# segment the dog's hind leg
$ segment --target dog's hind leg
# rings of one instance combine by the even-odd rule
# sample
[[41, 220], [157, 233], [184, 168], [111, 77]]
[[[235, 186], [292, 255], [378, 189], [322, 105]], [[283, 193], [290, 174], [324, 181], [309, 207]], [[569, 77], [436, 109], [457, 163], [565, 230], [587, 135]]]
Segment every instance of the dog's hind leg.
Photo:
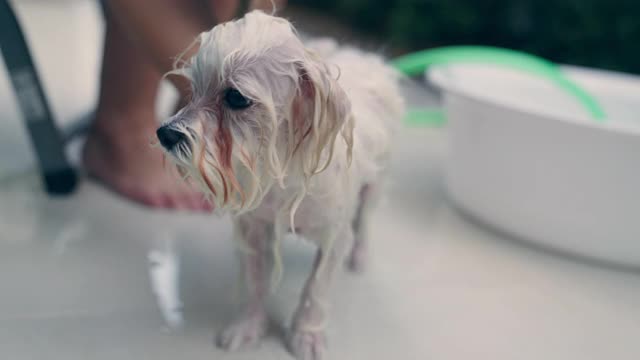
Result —
[[240, 249], [244, 264], [244, 272], [248, 293], [248, 301], [244, 312], [223, 331], [219, 335], [217, 339], [218, 346], [228, 350], [235, 350], [241, 347], [256, 345], [266, 333], [268, 322], [264, 302], [270, 289], [268, 279], [270, 265], [267, 256], [273, 232], [273, 225], [245, 217], [241, 217], [234, 220], [234, 234], [240, 242]]
[[354, 239], [352, 247], [346, 263], [348, 269], [357, 272], [364, 270], [368, 251], [368, 224], [371, 211], [377, 201], [378, 195], [378, 184], [366, 184], [360, 189], [358, 206], [352, 224]]

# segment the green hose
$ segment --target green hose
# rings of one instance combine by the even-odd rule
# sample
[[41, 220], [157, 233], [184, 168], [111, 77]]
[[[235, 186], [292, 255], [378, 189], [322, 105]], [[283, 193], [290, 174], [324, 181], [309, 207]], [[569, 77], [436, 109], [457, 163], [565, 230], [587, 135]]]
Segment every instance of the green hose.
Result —
[[[423, 74], [429, 66], [445, 64], [474, 63], [482, 63], [508, 67], [545, 78], [551, 81], [582, 104], [595, 121], [601, 122], [605, 121], [605, 113], [595, 98], [575, 83], [566, 77], [556, 64], [536, 56], [507, 49], [481, 46], [450, 46], [420, 51], [397, 58], [391, 62], [397, 69], [409, 76], [415, 76]], [[438, 110], [430, 109], [414, 110], [409, 111], [407, 122], [414, 125], [418, 124], [436, 126], [444, 124], [444, 114]]]

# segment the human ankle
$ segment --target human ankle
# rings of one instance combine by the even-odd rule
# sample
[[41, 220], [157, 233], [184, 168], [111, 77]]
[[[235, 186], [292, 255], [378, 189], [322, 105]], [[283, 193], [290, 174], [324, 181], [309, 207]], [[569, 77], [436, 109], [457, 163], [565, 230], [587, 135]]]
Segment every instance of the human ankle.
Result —
[[133, 138], [138, 139], [142, 136], [145, 136], [152, 132], [158, 125], [155, 119], [155, 114], [153, 110], [139, 109], [134, 109], [125, 111], [111, 110], [99, 110], [96, 113], [95, 119], [91, 126], [90, 131], [92, 135], [97, 135], [108, 138]]

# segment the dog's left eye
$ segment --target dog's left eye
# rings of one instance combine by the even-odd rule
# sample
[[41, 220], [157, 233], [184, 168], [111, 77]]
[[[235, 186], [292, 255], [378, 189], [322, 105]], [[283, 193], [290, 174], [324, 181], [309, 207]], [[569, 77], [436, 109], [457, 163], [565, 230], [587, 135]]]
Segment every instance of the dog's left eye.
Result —
[[237, 89], [230, 88], [225, 91], [224, 100], [228, 107], [234, 110], [239, 110], [244, 109], [248, 107], [252, 104], [251, 101], [241, 94]]

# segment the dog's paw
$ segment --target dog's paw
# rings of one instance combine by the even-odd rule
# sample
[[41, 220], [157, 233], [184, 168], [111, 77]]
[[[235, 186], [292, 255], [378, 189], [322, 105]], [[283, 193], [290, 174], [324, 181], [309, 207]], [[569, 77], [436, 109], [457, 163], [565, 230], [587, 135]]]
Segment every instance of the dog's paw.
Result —
[[296, 330], [292, 330], [287, 339], [287, 343], [289, 350], [297, 360], [321, 360], [327, 347], [327, 343], [325, 335], [323, 331]]
[[234, 351], [244, 347], [249, 347], [256, 346], [265, 335], [267, 328], [267, 322], [266, 317], [260, 316], [255, 316], [249, 317], [245, 316], [237, 320], [228, 326], [217, 336], [216, 343], [221, 348], [230, 351]]

